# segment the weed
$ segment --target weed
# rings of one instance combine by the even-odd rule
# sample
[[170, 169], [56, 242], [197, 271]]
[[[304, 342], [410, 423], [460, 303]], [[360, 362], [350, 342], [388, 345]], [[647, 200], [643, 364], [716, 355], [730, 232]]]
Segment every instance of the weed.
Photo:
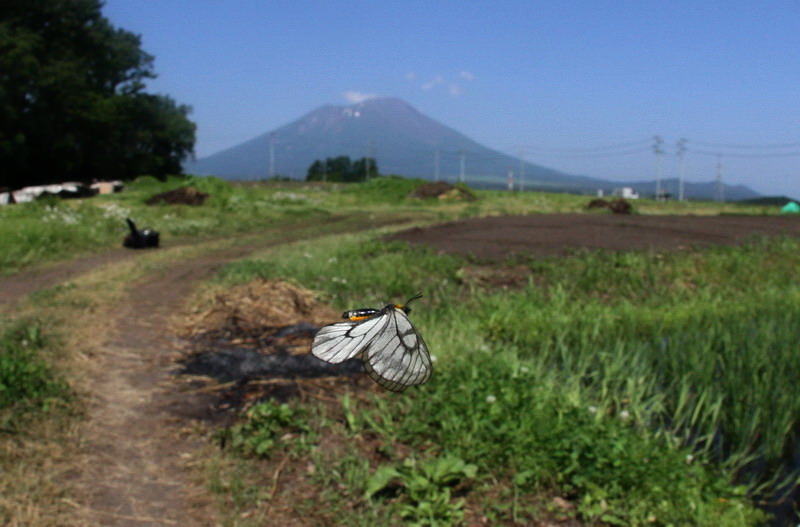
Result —
[[367, 480], [366, 497], [371, 498], [395, 485], [399, 486], [402, 497], [396, 508], [397, 512], [404, 520], [407, 525], [429, 526], [457, 524], [463, 519], [464, 499], [453, 500], [452, 491], [457, 486], [476, 477], [477, 467], [453, 456], [444, 456], [421, 461], [409, 457], [400, 466], [386, 465], [379, 467]]
[[302, 408], [294, 408], [285, 403], [280, 404], [270, 401], [266, 401], [255, 405], [246, 411], [244, 420], [230, 428], [225, 429], [219, 432], [218, 441], [236, 451], [249, 455], [268, 458], [276, 447], [281, 443], [291, 444], [295, 451], [300, 451], [308, 448], [310, 441], [309, 435], [311, 431]]

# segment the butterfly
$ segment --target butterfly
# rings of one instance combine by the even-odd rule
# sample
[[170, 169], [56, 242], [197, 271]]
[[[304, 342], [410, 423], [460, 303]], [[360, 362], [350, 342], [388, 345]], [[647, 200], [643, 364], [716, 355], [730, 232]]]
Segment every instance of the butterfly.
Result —
[[411, 386], [422, 384], [428, 381], [432, 372], [431, 358], [426, 344], [407, 316], [410, 311], [408, 303], [423, 296], [419, 294], [409, 299], [405, 304], [388, 304], [383, 309], [363, 308], [344, 312], [342, 316], [347, 321], [332, 324], [322, 327], [314, 338], [311, 351], [314, 356], [323, 361], [336, 364], [355, 357], [360, 357], [368, 374], [378, 384], [391, 391], [401, 392]]

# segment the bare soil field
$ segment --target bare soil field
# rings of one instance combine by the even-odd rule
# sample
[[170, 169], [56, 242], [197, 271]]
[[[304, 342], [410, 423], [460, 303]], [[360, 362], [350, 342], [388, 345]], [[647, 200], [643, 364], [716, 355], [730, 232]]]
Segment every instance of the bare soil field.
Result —
[[415, 228], [396, 233], [388, 238], [430, 246], [441, 252], [471, 256], [483, 260], [500, 260], [520, 254], [542, 257], [567, 254], [580, 249], [621, 251], [632, 250], [678, 250], [715, 245], [731, 245], [741, 243], [758, 236], [800, 236], [800, 216], [756, 216], [734, 215], [706, 216], [682, 216], [586, 214], [543, 214], [538, 215], [482, 217], [447, 223], [427, 228]]

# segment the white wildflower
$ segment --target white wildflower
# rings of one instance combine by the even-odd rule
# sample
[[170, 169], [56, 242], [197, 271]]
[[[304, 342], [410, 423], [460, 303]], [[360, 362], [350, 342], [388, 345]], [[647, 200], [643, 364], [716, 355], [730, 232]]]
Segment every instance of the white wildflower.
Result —
[[620, 419], [625, 420], [627, 420], [630, 416], [630, 412], [629, 414], [628, 410], [622, 410], [619, 414]]
[[491, 394], [486, 397], [486, 402], [490, 404], [494, 403], [496, 401], [496, 397], [493, 395]]

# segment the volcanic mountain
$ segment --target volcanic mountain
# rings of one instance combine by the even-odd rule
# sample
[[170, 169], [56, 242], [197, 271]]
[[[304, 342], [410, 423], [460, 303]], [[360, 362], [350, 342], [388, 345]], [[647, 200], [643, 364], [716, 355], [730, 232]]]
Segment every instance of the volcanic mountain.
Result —
[[[315, 160], [346, 155], [354, 159], [366, 156], [375, 158], [381, 173], [432, 179], [438, 175], [441, 180], [456, 182], [459, 178], [463, 161], [465, 181], [473, 187], [506, 187], [509, 170], [513, 170], [516, 184], [519, 178], [519, 159], [483, 146], [462, 134], [424, 115], [398, 98], [376, 98], [346, 106], [327, 105], [314, 110], [295, 121], [223, 151], [187, 164], [184, 168], [189, 173], [214, 175], [228, 179], [260, 179], [269, 176], [271, 163], [274, 174], [304, 180], [308, 168]], [[617, 182], [569, 174], [531, 163], [524, 163], [524, 187], [530, 189], [592, 193], [601, 188], [607, 192], [624, 185]], [[735, 196], [726, 192], [727, 199], [743, 199], [759, 195], [749, 189], [739, 189]], [[687, 196], [694, 198], [712, 198], [693, 192], [693, 185], [686, 183]]]

